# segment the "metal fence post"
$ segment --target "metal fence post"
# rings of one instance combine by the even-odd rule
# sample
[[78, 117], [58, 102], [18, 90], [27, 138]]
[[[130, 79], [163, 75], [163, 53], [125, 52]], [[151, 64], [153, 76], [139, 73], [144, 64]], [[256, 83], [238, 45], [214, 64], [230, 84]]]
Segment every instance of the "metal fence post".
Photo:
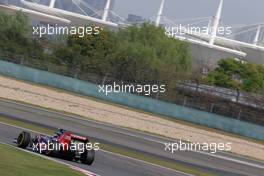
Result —
[[238, 120], [240, 120], [241, 116], [241, 108], [237, 117]]
[[187, 97], [186, 96], [184, 97], [183, 106], [186, 106], [187, 102]]
[[212, 103], [210, 107], [210, 111], [212, 114], [214, 107], [214, 103]]

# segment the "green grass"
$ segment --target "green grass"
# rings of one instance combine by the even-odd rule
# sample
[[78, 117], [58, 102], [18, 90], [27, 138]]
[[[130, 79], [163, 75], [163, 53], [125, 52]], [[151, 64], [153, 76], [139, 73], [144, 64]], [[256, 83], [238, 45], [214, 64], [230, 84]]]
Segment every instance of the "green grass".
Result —
[[0, 175], [5, 176], [59, 176], [84, 176], [84, 175], [73, 170], [66, 166], [34, 155], [17, 149], [11, 147], [3, 144], [0, 144], [0, 152], [1, 156], [0, 161]]
[[6, 117], [0, 116], [0, 122], [6, 123], [8, 124], [17, 126], [31, 130], [40, 132], [41, 133], [52, 135], [55, 132], [51, 130], [43, 127], [39, 126], [24, 122], [18, 120], [10, 119]]
[[[136, 159], [154, 164], [158, 165], [178, 171], [179, 171], [191, 174], [198, 176], [215, 176], [213, 175], [200, 170], [189, 167], [182, 164], [165, 160], [153, 156], [145, 155], [140, 152], [135, 151], [130, 149], [126, 149], [119, 147], [118, 147], [103, 143], [100, 143], [100, 149], [121, 155]], [[31, 130], [33, 130], [42, 133], [49, 134], [53, 134], [54, 131], [51, 130], [40, 126], [38, 125], [22, 122], [18, 120], [10, 119], [9, 118], [0, 116], [0, 122], [5, 122], [3, 123], [14, 125]], [[92, 141], [90, 142], [94, 142], [96, 141]]]

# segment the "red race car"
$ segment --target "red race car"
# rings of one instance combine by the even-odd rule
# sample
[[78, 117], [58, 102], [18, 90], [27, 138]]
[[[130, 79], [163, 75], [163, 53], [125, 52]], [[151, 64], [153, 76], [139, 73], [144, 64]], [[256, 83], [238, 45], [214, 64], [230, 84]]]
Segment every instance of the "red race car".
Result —
[[50, 156], [53, 156], [63, 158], [69, 160], [80, 161], [85, 164], [90, 165], [94, 162], [95, 152], [93, 146], [89, 141], [87, 137], [81, 136], [74, 134], [71, 132], [61, 129], [59, 129], [53, 136], [41, 135], [37, 135], [33, 138], [32, 139], [30, 133], [24, 131], [20, 133], [18, 137], [14, 141], [17, 145], [18, 147], [23, 148], [28, 148], [36, 152]]

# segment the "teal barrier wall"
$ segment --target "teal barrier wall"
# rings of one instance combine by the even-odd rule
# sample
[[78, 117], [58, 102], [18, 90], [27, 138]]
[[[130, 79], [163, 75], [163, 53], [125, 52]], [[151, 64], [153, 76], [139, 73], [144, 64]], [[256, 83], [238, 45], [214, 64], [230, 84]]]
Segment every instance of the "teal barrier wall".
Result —
[[6, 75], [20, 79], [42, 84], [71, 91], [85, 95], [90, 96], [115, 103], [146, 111], [171, 117], [177, 119], [186, 121], [222, 130], [228, 132], [235, 133], [244, 136], [264, 141], [264, 127], [244, 122], [218, 115], [185, 107], [152, 99], [150, 98], [134, 95], [126, 93], [112, 93], [107, 96], [103, 93], [99, 93], [99, 89], [97, 85], [67, 77], [66, 77], [51, 73], [34, 69], [27, 67], [3, 61], [0, 60], [0, 74]]

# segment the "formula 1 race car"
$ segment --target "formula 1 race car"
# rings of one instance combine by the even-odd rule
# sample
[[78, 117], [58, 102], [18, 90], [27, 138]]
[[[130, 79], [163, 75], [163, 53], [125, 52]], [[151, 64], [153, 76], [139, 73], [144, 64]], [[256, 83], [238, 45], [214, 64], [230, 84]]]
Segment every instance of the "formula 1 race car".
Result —
[[37, 135], [33, 138], [32, 139], [30, 133], [24, 131], [19, 134], [18, 137], [14, 141], [17, 145], [18, 147], [23, 148], [28, 148], [32, 150], [41, 154], [44, 154], [48, 156], [51, 156], [63, 158], [69, 160], [80, 161], [85, 164], [90, 165], [93, 163], [95, 155], [95, 151], [94, 150], [91, 146], [87, 137], [80, 136], [72, 133], [73, 132], [66, 131], [62, 129], [60, 129], [52, 136], [41, 135]]

